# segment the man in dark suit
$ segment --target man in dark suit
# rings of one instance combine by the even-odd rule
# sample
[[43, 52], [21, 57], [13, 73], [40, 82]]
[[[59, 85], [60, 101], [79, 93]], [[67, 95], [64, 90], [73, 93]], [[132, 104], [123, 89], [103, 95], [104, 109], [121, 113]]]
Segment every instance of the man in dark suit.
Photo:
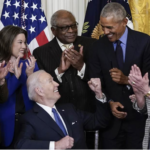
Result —
[[60, 84], [59, 89], [61, 96], [60, 101], [59, 99], [58, 103], [66, 103], [70, 102], [75, 105], [78, 109], [85, 110], [90, 112], [94, 112], [95, 109], [94, 104], [92, 101], [93, 97], [94, 97], [89, 88], [87, 84], [86, 75], [86, 65], [88, 53], [91, 46], [96, 40], [94, 39], [89, 38], [85, 37], [77, 36], [77, 27], [78, 23], [76, 22], [75, 18], [71, 12], [64, 10], [60, 10], [56, 12], [55, 12], [51, 18], [51, 30], [53, 33], [55, 37], [48, 43], [34, 50], [33, 54], [37, 60], [37, 63], [40, 69], [43, 69], [52, 75], [55, 81], [56, 81]]
[[71, 104], [67, 104], [59, 105], [55, 106], [55, 104], [60, 97], [58, 90], [59, 84], [54, 81], [51, 75], [42, 70], [36, 72], [29, 76], [27, 83], [28, 94], [30, 99], [36, 102], [32, 110], [28, 111], [22, 118], [22, 128], [16, 144], [15, 148], [22, 149], [65, 149], [70, 148], [79, 149], [83, 149], [87, 148], [85, 141], [84, 129], [87, 130], [93, 130], [106, 127], [110, 121], [110, 114], [107, 109], [106, 97], [101, 91], [100, 78], [92, 79], [88, 82], [90, 88], [94, 91], [96, 98], [95, 100], [97, 105], [96, 113], [94, 114], [81, 111], [77, 109]]
[[142, 149], [142, 141], [144, 134], [145, 121], [146, 117], [141, 115], [132, 108], [132, 104], [129, 97], [133, 92], [132, 88], [128, 82], [128, 77], [132, 65], [137, 64], [142, 71], [143, 76], [146, 72], [150, 72], [150, 39], [148, 35], [132, 30], [126, 27], [127, 22], [125, 9], [118, 3], [108, 3], [103, 9], [101, 13], [100, 19], [100, 23], [105, 34], [105, 36], [99, 39], [92, 48], [92, 52], [90, 56], [89, 67], [90, 77], [100, 77], [102, 82], [103, 92], [105, 93], [113, 115], [114, 117], [113, 122], [103, 133], [102, 140], [102, 148], [111, 149], [109, 148], [118, 149], [128, 148], [131, 149]]

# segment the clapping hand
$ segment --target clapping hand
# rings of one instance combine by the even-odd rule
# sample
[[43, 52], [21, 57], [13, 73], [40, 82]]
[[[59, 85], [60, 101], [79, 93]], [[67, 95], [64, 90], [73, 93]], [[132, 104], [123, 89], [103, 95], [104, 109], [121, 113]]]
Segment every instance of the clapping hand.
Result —
[[63, 52], [62, 53], [60, 65], [58, 68], [58, 70], [59, 74], [63, 73], [69, 68], [71, 64], [70, 63], [66, 58], [65, 55], [65, 51]]
[[20, 76], [22, 72], [22, 70], [23, 62], [22, 64], [21, 62], [19, 67], [20, 55], [16, 60], [13, 65], [14, 67], [14, 73], [17, 79], [19, 79]]
[[[5, 61], [3, 61], [2, 63], [0, 63], [0, 85], [3, 85], [5, 81], [5, 77], [7, 75], [8, 72], [8, 64], [5, 66]], [[5, 66], [5, 67], [4, 66]]]
[[28, 58], [28, 64], [26, 61], [26, 73], [29, 78], [29, 74], [30, 76], [33, 72], [35, 67], [36, 59], [35, 60], [34, 56], [30, 56], [30, 58]]
[[83, 57], [83, 46], [81, 46], [79, 52], [75, 50], [74, 51], [74, 46], [71, 47], [71, 48], [65, 51], [65, 58], [66, 56], [67, 60], [69, 60], [69, 61], [74, 68], [80, 71], [82, 68], [84, 64]]

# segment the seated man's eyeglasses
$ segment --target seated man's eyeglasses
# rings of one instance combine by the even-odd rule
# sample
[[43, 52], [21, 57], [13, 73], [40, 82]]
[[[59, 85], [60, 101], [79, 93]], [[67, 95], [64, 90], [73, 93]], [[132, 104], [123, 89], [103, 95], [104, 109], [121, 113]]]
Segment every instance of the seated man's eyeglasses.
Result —
[[70, 26], [72, 30], [76, 30], [78, 25], [77, 21], [76, 23], [71, 25], [62, 27], [60, 26], [52, 26], [58, 28], [59, 29], [63, 32], [67, 32], [69, 30]]

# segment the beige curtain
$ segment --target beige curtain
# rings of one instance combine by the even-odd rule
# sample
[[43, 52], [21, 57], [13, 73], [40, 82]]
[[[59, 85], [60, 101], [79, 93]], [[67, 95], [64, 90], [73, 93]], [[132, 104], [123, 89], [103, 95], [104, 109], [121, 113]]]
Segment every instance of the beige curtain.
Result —
[[130, 7], [132, 15], [134, 30], [136, 30], [150, 35], [150, 0], [128, 0], [129, 2]]

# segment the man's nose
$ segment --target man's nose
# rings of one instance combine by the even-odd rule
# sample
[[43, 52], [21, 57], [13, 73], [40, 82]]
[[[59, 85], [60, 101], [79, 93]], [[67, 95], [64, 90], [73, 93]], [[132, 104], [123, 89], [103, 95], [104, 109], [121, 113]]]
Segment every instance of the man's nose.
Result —
[[109, 29], [105, 28], [104, 27], [104, 31], [103, 29], [105, 35], [109, 34]]
[[68, 32], [73, 32], [73, 30], [71, 26], [69, 27], [68, 28]]

